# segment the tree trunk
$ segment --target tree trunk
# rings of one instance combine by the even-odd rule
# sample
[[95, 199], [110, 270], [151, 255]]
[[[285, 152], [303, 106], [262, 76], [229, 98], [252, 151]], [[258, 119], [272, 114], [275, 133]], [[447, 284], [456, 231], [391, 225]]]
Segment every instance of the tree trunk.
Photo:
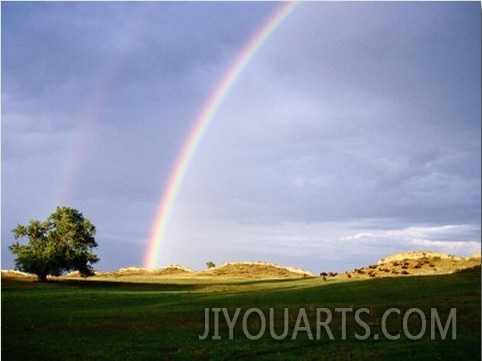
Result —
[[47, 274], [39, 273], [38, 275], [37, 273], [38, 281], [41, 282], [46, 282], [47, 280]]

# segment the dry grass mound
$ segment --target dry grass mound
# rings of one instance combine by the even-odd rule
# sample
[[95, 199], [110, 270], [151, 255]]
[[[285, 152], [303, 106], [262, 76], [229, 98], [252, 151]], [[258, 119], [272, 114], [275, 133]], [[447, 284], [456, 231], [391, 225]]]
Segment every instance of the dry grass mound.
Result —
[[382, 264], [390, 262], [407, 260], [411, 260], [425, 258], [431, 258], [457, 260], [461, 260], [462, 258], [457, 256], [446, 253], [427, 251], [428, 252], [420, 251], [413, 251], [409, 252], [403, 252], [394, 254], [381, 259], [376, 264]]
[[303, 270], [290, 267], [285, 267], [270, 263], [258, 262], [232, 262], [220, 265], [198, 273], [199, 276], [212, 277], [240, 278], [259, 279], [273, 279], [314, 277], [312, 273]]
[[174, 276], [184, 275], [189, 276], [187, 275], [192, 275], [196, 272], [195, 271], [186, 267], [179, 265], [168, 265], [160, 269], [152, 271], [157, 275], [176, 275]]
[[141, 277], [164, 276], [188, 276], [194, 274], [194, 271], [186, 267], [179, 265], [168, 265], [164, 267], [159, 269], [151, 269], [134, 267], [130, 267], [122, 268], [114, 272], [110, 273], [106, 273], [102, 274], [102, 277]]
[[[290, 267], [283, 267], [275, 264], [260, 262], [231, 262], [207, 270], [198, 272], [180, 265], [168, 265], [158, 269], [150, 269], [134, 267], [130, 267], [122, 268], [114, 272], [106, 273], [96, 272], [95, 277], [106, 278], [140, 277], [141, 278], [159, 277], [188, 278], [214, 278], [218, 277], [223, 278], [264, 279], [281, 279], [296, 278], [315, 277], [312, 273], [303, 270]], [[79, 272], [73, 272], [63, 277], [75, 278], [80, 277]]]
[[[381, 259], [375, 264], [347, 271], [343, 273], [324, 272], [319, 275], [325, 280], [353, 278], [357, 279], [395, 277], [414, 275], [434, 275], [461, 272], [480, 272], [481, 260], [481, 254], [477, 253], [470, 257], [460, 257], [445, 253], [417, 251], [394, 254]], [[263, 262], [230, 262], [198, 272], [180, 265], [168, 265], [159, 269], [150, 269], [134, 267], [122, 268], [114, 272], [105, 273], [96, 271], [94, 278], [121, 278], [125, 277], [144, 278], [156, 277], [163, 278], [218, 278], [247, 279], [290, 279], [316, 277], [311, 273], [307, 271], [291, 267], [285, 267], [275, 264]], [[35, 279], [35, 275], [13, 270], [1, 270], [2, 278]], [[79, 272], [72, 272], [60, 278], [81, 278]]]
[[10, 278], [19, 278], [23, 279], [36, 278], [36, 276], [32, 274], [27, 273], [16, 270], [1, 270], [1, 275], [3, 279], [3, 277]]
[[460, 257], [446, 253], [416, 251], [399, 253], [381, 259], [374, 265], [348, 271], [338, 277], [345, 278], [375, 278], [392, 277], [414, 275], [437, 275], [454, 273], [459, 272], [475, 272], [480, 269], [481, 262], [480, 253], [469, 257]]

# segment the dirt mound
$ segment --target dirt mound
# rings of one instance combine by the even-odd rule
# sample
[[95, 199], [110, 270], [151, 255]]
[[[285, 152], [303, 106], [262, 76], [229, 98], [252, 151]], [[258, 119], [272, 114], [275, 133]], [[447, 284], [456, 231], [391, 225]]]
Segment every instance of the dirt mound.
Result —
[[295, 278], [314, 277], [312, 273], [302, 270], [290, 267], [285, 267], [269, 263], [259, 262], [231, 262], [215, 267], [209, 269], [198, 273], [199, 276], [216, 277], [242, 278], [263, 279]]

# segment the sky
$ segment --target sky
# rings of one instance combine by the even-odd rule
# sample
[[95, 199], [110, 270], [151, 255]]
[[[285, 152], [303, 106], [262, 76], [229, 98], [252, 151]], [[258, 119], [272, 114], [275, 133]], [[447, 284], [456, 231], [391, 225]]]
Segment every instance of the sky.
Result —
[[[159, 266], [177, 263], [197, 270], [206, 269], [206, 262], [263, 261], [312, 271], [343, 271], [372, 263], [394, 252], [428, 250], [468, 256], [481, 251], [481, 26], [479, 2], [306, 2], [298, 4], [260, 46], [226, 93], [193, 154], [176, 197], [159, 252]], [[14, 268], [14, 258], [7, 247], [14, 242], [12, 229], [33, 219], [45, 220], [60, 204], [76, 208], [97, 227], [97, 270], [110, 271], [129, 266], [143, 267], [158, 207], [170, 175], [194, 123], [217, 86], [252, 39], [281, 6], [275, 2], [1, 2], [1, 214], [2, 268]]]

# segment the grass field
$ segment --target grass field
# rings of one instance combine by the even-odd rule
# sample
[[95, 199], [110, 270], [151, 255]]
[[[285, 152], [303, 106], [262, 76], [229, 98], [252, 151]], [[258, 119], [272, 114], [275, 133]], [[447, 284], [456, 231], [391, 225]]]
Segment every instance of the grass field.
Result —
[[[323, 282], [319, 277], [293, 280], [243, 280], [164, 279], [72, 280], [66, 279], [56, 282], [39, 283], [28, 279], [2, 278], [2, 360], [315, 360], [480, 360], [481, 356], [481, 280], [479, 271], [437, 276], [420, 276], [364, 280], [342, 280]], [[418, 340], [408, 339], [403, 330], [403, 317], [410, 308], [419, 308], [426, 316], [426, 330]], [[213, 308], [226, 308], [231, 316], [241, 307], [240, 315], [234, 327], [233, 337], [229, 340], [229, 328], [222, 311], [219, 315], [219, 340], [213, 340]], [[330, 339], [325, 327], [320, 327], [320, 340], [316, 336], [316, 308], [328, 308], [334, 317], [328, 325], [335, 339]], [[367, 340], [358, 340], [355, 335], [366, 335], [366, 330], [355, 320], [354, 313], [347, 313], [345, 323], [336, 308], [369, 309], [360, 316], [371, 332]], [[284, 326], [283, 308], [289, 308], [288, 336], [281, 340], [274, 340], [270, 335], [269, 308], [275, 309], [274, 328], [277, 335], [283, 334]], [[436, 308], [443, 325], [450, 327], [444, 341], [437, 327], [435, 340], [431, 338], [430, 308]], [[262, 322], [259, 314], [251, 313], [244, 328], [242, 321], [243, 316], [249, 308], [259, 308], [266, 316], [266, 330], [258, 340], [250, 340], [245, 333], [256, 335], [261, 330]], [[386, 331], [391, 335], [401, 334], [398, 340], [389, 340], [384, 336], [380, 321], [388, 308], [397, 308], [401, 310], [400, 316], [393, 312], [387, 319]], [[417, 335], [422, 328], [422, 321], [419, 314], [413, 312], [407, 320], [411, 335]], [[304, 309], [313, 335], [312, 340], [306, 327], [299, 327], [294, 341], [292, 337], [296, 326], [306, 326], [298, 316], [300, 307]], [[205, 331], [205, 307], [210, 311], [210, 334], [205, 340], [198, 339]], [[450, 324], [446, 323], [451, 308], [456, 308], [456, 320]], [[452, 339], [452, 327], [456, 327], [456, 339]]]

